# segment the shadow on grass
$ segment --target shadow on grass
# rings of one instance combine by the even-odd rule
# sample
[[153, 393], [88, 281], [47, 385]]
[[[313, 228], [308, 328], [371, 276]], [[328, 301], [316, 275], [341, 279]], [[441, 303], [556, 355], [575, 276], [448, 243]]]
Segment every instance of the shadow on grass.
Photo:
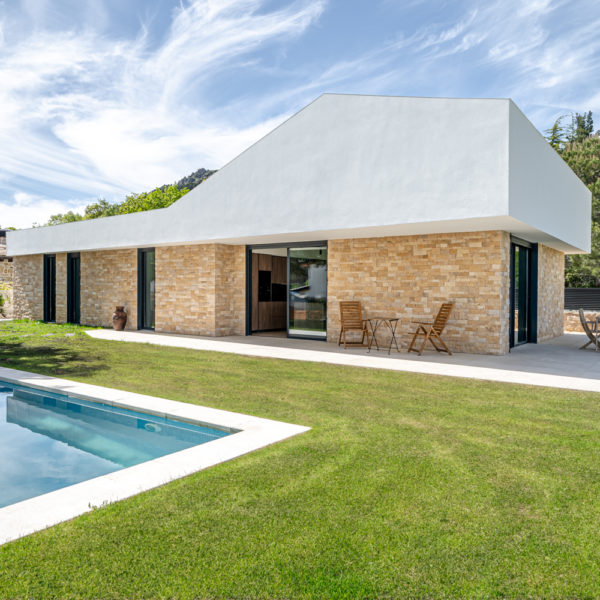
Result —
[[87, 346], [80, 344], [73, 338], [45, 338], [22, 338], [9, 340], [0, 340], [0, 366], [49, 375], [84, 377], [96, 372], [110, 368], [102, 355], [94, 352]]

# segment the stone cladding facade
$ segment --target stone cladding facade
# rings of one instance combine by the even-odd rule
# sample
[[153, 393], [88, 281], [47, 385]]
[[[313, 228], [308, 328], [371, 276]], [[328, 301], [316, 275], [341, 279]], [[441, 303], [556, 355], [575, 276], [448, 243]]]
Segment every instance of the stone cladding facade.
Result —
[[245, 247], [219, 244], [204, 244], [200, 245], [156, 247], [156, 331], [213, 336], [234, 335], [245, 335]]
[[[124, 249], [120, 250], [88, 251], [80, 253], [80, 320], [82, 324], [108, 327], [112, 327], [112, 315], [117, 305], [123, 305], [128, 315], [126, 330], [137, 330], [137, 249]], [[66, 299], [66, 286], [59, 291], [58, 260], [57, 255], [57, 319], [58, 317], [58, 294]], [[66, 255], [62, 255], [64, 259], [66, 272]], [[66, 307], [64, 315], [66, 319]]]
[[[337, 341], [339, 330], [339, 300], [361, 300], [365, 316], [386, 315], [398, 317], [397, 337], [402, 347], [407, 347], [416, 328], [412, 321], [433, 319], [443, 301], [455, 301], [455, 306], [443, 337], [451, 350], [461, 352], [502, 354], [508, 352], [509, 295], [509, 236], [506, 232], [493, 231], [487, 232], [424, 235], [338, 240], [330, 241], [328, 247], [328, 341]], [[385, 340], [385, 333], [378, 333], [378, 338]]]
[[13, 261], [14, 269], [13, 292], [13, 315], [17, 318], [29, 318], [39, 320], [43, 319], [43, 254], [35, 254], [37, 255], [20, 256], [14, 257]]
[[562, 335], [564, 326], [564, 253], [540, 244], [538, 244], [538, 308], [537, 341], [541, 342]]
[[[328, 245], [328, 340], [336, 343], [339, 332], [339, 301], [355, 299], [362, 301], [365, 316], [381, 314], [400, 318], [396, 333], [401, 346], [406, 348], [416, 327], [411, 321], [433, 319], [442, 302], [450, 300], [456, 303], [443, 338], [452, 350], [459, 352], [502, 354], [508, 352], [510, 303], [510, 236], [505, 231], [331, 240]], [[156, 331], [210, 336], [241, 335], [245, 334], [246, 262], [245, 245], [201, 244], [159, 247], [155, 248], [156, 284]], [[81, 323], [110, 327], [115, 306], [124, 305], [128, 315], [127, 329], [137, 330], [137, 249], [81, 252]], [[563, 323], [564, 256], [561, 252], [539, 245], [538, 340], [542, 341], [561, 334]], [[43, 255], [34, 255], [14, 258], [15, 316], [43, 319]], [[57, 322], [66, 321], [66, 253], [56, 255]], [[386, 331], [380, 330], [377, 338], [386, 343]]]
[[67, 253], [58, 253], [55, 255], [56, 265], [56, 297], [55, 301], [56, 311], [56, 323], [63, 323], [67, 322]]

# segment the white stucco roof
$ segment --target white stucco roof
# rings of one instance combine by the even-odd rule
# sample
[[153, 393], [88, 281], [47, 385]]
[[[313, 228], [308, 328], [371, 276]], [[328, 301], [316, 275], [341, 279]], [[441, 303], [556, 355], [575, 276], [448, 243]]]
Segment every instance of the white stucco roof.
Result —
[[249, 243], [304, 241], [344, 238], [488, 230], [504, 230], [567, 252], [589, 252], [591, 225], [591, 195], [589, 191], [514, 104], [509, 99], [454, 99], [366, 96], [325, 94], [283, 123], [173, 205], [165, 209], [8, 233], [10, 255], [208, 242]]

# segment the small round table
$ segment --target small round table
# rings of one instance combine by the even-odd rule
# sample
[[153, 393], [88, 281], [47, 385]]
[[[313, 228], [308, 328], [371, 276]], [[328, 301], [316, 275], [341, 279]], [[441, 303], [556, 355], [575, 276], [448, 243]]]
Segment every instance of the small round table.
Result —
[[391, 354], [392, 345], [395, 345], [396, 350], [400, 352], [397, 342], [396, 334], [395, 334], [398, 323], [400, 319], [395, 317], [380, 316], [376, 316], [366, 319], [371, 329], [371, 338], [369, 341], [368, 352], [370, 352], [374, 340], [377, 350], [381, 350], [376, 338], [376, 332], [382, 323], [387, 326], [391, 333], [391, 337], [388, 350], [388, 354]]

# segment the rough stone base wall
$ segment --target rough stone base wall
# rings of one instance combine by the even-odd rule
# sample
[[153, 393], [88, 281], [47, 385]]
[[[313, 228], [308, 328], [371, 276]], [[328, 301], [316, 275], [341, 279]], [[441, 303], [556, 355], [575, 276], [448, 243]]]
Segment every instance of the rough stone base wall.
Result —
[[198, 335], [217, 336], [236, 334], [243, 335], [245, 330], [245, 247], [219, 244], [192, 245], [160, 247], [156, 248], [156, 331]]
[[386, 315], [400, 317], [397, 329], [398, 339], [403, 347], [407, 347], [416, 327], [411, 321], [433, 319], [442, 302], [450, 300], [456, 303], [443, 338], [452, 351], [478, 353], [502, 354], [508, 352], [509, 298], [509, 235], [503, 231], [339, 240], [330, 241], [328, 247], [328, 341], [337, 341], [339, 330], [339, 300], [361, 300], [365, 316]]
[[0, 309], [0, 316], [4, 315], [5, 317], [9, 318], [13, 316], [13, 281], [14, 277], [13, 272], [13, 264], [12, 259], [9, 259], [0, 257], [0, 295], [3, 299], [3, 305]]
[[14, 275], [13, 263], [12, 259], [0, 259], [0, 284], [10, 284], [12, 287]]
[[[578, 310], [565, 310], [563, 314], [564, 332], [584, 333], [581, 323]], [[584, 312], [586, 320], [591, 322], [595, 321], [598, 316], [600, 316], [600, 311], [586, 310]]]
[[564, 253], [539, 244], [538, 249], [538, 325], [537, 341], [541, 342], [562, 335], [564, 323]]
[[[126, 329], [137, 329], [137, 249], [132, 249], [116, 250], [80, 252], [80, 277], [81, 281], [80, 296], [80, 320], [82, 324], [108, 327], [112, 327], [112, 315], [117, 305], [123, 305], [128, 315]], [[59, 306], [58, 301], [59, 295], [65, 299], [64, 315], [66, 320], [66, 283], [59, 289], [59, 263], [58, 256], [62, 256], [60, 263], [64, 262], [66, 275], [66, 255], [57, 255], [57, 319]]]
[[13, 258], [14, 272], [13, 295], [13, 316], [16, 318], [29, 318], [39, 320], [43, 319], [43, 254], [20, 256]]

